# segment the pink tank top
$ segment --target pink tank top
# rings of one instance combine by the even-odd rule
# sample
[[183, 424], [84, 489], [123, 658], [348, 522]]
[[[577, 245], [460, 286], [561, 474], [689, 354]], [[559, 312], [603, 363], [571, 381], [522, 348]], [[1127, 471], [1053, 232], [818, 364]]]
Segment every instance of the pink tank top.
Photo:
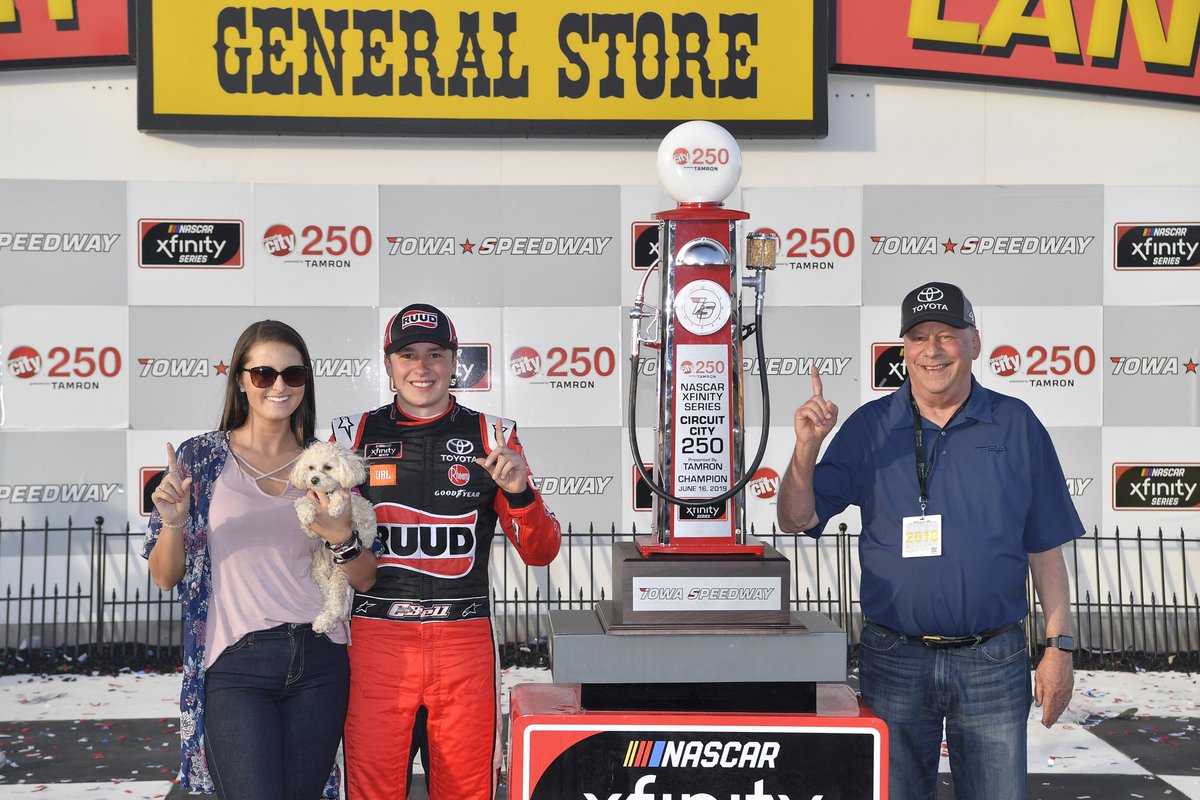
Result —
[[[264, 492], [230, 452], [214, 487], [209, 516], [209, 549], [212, 565], [212, 587], [207, 618], [207, 647], [205, 669], [212, 664], [224, 649], [251, 632], [268, 629], [284, 623], [311, 623], [320, 612], [323, 600], [310, 575], [311, 554], [322, 545], [321, 540], [309, 538], [301, 529], [293, 504], [303, 493], [291, 485], [277, 498]], [[347, 624], [343, 621], [328, 636], [333, 642], [347, 643]]]

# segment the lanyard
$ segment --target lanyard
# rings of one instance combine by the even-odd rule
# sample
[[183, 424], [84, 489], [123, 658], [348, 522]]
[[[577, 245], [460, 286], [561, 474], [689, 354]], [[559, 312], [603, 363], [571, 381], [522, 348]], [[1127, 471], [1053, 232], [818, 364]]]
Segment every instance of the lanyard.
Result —
[[[921, 424], [921, 415], [914, 396], [910, 400], [913, 418], [913, 428], [917, 477], [919, 486], [919, 501], [922, 515], [924, 515], [928, 501], [928, 478], [932, 471], [935, 458], [931, 455], [929, 463], [925, 462], [923, 442], [923, 430]], [[970, 390], [968, 396], [942, 427], [943, 431], [949, 428], [954, 420], [966, 405], [970, 397]]]

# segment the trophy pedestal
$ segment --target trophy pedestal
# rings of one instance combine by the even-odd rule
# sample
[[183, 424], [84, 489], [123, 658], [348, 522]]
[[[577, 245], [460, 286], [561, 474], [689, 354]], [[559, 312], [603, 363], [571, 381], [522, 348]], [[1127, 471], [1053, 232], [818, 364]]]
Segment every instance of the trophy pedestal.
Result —
[[846, 634], [821, 613], [790, 610], [788, 561], [771, 547], [762, 559], [683, 557], [642, 558], [632, 544], [616, 544], [613, 551], [614, 599], [600, 602], [591, 610], [550, 611], [552, 676], [554, 684], [579, 684], [582, 705], [592, 710], [708, 711], [813, 713], [817, 683], [846, 683]]
[[598, 711], [586, 707], [577, 684], [527, 684], [515, 686], [510, 694], [509, 797], [515, 800], [576, 800], [587, 797], [606, 798], [836, 797], [845, 800], [887, 800], [887, 728], [843, 684], [820, 684], [816, 691], [816, 709], [810, 713], [789, 713], [776, 709], [768, 713], [708, 711]]
[[662, 629], [663, 625], [700, 629], [766, 625], [787, 627], [790, 623], [790, 562], [776, 549], [764, 543], [755, 542], [762, 557], [736, 557], [690, 554], [645, 557], [634, 544], [620, 543], [613, 546], [613, 606], [606, 614], [605, 631], [618, 634]]

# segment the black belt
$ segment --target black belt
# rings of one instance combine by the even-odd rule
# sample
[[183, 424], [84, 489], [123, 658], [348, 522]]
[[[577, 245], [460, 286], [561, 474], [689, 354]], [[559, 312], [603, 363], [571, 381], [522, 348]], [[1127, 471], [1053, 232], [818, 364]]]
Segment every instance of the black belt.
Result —
[[360, 593], [355, 596], [352, 616], [380, 619], [421, 622], [434, 621], [455, 621], [490, 617], [490, 604], [486, 596], [448, 600], [402, 600]]
[[918, 643], [933, 649], [949, 649], [976, 646], [1012, 629], [1018, 627], [1018, 623], [1014, 623], [975, 634], [963, 636], [940, 636], [936, 635], [920, 636], [909, 636], [890, 629], [872, 620], [872, 624], [888, 632], [901, 637], [904, 641], [911, 643]]

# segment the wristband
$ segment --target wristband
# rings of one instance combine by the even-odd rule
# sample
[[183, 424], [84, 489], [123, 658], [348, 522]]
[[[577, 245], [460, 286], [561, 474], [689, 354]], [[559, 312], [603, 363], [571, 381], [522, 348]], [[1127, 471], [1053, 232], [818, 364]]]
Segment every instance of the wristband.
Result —
[[357, 546], [343, 554], [335, 554], [332, 559], [335, 565], [343, 565], [355, 560], [361, 555], [362, 551], [361, 546]]
[[176, 524], [171, 524], [164, 521], [161, 523], [161, 527], [164, 528], [175, 529], [184, 528], [187, 522], [180, 522]]
[[337, 546], [333, 546], [327, 540], [325, 543], [326, 548], [330, 550], [333, 555], [333, 562], [336, 564], [345, 564], [357, 558], [362, 553], [361, 539], [357, 530], [353, 530], [351, 536], [347, 542]]
[[349, 538], [343, 543], [339, 545], [333, 545], [327, 539], [324, 543], [326, 548], [336, 555], [347, 551], [356, 546], [361, 545], [361, 541], [357, 530], [352, 530]]

